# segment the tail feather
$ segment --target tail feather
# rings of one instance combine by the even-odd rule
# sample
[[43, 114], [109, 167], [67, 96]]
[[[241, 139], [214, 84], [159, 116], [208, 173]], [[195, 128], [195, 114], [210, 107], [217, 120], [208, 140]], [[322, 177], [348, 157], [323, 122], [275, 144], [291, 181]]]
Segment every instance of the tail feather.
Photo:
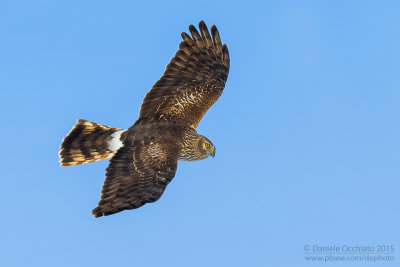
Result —
[[62, 141], [59, 154], [61, 166], [73, 166], [103, 160], [113, 156], [122, 144], [122, 140], [125, 138], [123, 134], [126, 130], [118, 128], [110, 127], [94, 123], [83, 119], [79, 119], [76, 124]]

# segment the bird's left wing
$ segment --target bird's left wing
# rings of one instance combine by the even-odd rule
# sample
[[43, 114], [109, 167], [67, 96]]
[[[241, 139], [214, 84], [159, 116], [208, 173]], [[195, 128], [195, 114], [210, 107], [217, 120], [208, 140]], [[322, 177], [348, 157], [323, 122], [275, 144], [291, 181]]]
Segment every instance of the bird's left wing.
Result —
[[224, 88], [228, 75], [230, 62], [228, 49], [226, 45], [222, 43], [217, 28], [213, 24], [210, 34], [205, 23], [202, 20], [199, 24], [200, 35], [193, 25], [188, 26], [192, 36], [182, 32], [183, 41], [179, 44], [179, 49], [166, 67], [163, 76], [155, 83], [150, 91], [146, 95], [143, 101], [139, 114], [139, 119], [146, 117], [174, 117], [187, 122], [192, 126], [196, 127], [205, 113], [217, 100], [220, 96]]
[[160, 198], [169, 182], [173, 179], [177, 168], [178, 150], [172, 147], [170, 143], [150, 137], [144, 137], [144, 138], [133, 140], [133, 142], [125, 142], [125, 145], [118, 150], [116, 154], [110, 161], [110, 163], [106, 170], [106, 178], [102, 190], [102, 195], [97, 207], [91, 212], [95, 217], [106, 216], [125, 210], [138, 208], [147, 203], [156, 201]]

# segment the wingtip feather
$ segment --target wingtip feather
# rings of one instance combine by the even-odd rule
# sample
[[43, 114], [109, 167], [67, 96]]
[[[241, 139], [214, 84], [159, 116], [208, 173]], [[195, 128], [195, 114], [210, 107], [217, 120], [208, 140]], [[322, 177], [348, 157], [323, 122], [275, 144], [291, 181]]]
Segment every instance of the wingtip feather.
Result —
[[103, 215], [103, 214], [100, 207], [96, 207], [96, 208], [92, 210], [91, 214], [96, 218], [102, 217]]
[[205, 24], [203, 20], [199, 22], [199, 28], [201, 33], [202, 39], [205, 44], [207, 47], [208, 48], [212, 48], [213, 44], [209, 31], [206, 24]]
[[223, 60], [228, 68], [229, 68], [230, 64], [230, 61], [229, 52], [226, 44], [223, 44], [222, 46]]
[[196, 44], [200, 47], [204, 47], [204, 44], [202, 39], [200, 35], [195, 26], [191, 25], [189, 26], [189, 30], [192, 36], [192, 38]]

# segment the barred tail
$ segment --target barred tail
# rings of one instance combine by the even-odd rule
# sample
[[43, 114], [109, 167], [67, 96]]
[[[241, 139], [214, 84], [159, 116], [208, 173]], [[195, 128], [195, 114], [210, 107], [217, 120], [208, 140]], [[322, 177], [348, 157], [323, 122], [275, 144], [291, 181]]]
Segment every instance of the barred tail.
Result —
[[103, 160], [113, 156], [122, 145], [122, 141], [124, 138], [123, 133], [127, 130], [97, 124], [83, 119], [79, 119], [76, 124], [62, 141], [59, 154], [61, 166], [73, 166]]

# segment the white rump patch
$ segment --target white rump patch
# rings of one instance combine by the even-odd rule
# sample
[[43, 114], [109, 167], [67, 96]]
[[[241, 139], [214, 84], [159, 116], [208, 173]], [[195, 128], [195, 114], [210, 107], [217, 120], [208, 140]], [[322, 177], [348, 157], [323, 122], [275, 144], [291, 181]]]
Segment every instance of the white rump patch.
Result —
[[117, 131], [111, 135], [112, 139], [109, 142], [109, 150], [115, 153], [119, 148], [123, 146], [123, 144], [120, 139], [122, 133], [126, 131], [127, 130], [119, 130]]

